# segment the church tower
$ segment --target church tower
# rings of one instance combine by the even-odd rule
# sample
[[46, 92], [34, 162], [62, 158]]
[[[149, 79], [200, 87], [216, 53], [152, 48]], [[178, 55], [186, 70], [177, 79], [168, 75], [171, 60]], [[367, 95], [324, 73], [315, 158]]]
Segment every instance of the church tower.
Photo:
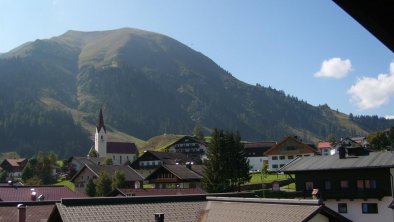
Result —
[[102, 109], [100, 109], [99, 117], [98, 120], [96, 128], [95, 139], [95, 149], [98, 155], [98, 157], [106, 157], [107, 151], [107, 142], [106, 129], [104, 123], [103, 115], [102, 113]]

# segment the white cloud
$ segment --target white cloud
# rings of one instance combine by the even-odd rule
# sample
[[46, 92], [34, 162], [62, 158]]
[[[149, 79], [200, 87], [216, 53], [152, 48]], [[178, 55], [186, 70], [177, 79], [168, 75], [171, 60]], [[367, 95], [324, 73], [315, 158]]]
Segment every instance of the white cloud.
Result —
[[319, 71], [314, 74], [315, 77], [319, 77], [334, 78], [339, 79], [345, 77], [352, 69], [351, 65], [351, 61], [349, 59], [343, 60], [340, 58], [330, 58], [332, 59], [324, 60]]
[[377, 78], [367, 77], [363, 77], [357, 81], [354, 85], [352, 85], [348, 92], [351, 96], [351, 100], [356, 103], [359, 109], [364, 110], [366, 109], [377, 108], [384, 104], [388, 102], [391, 96], [394, 96], [394, 61], [390, 65], [390, 74], [378, 74]]
[[387, 115], [386, 114], [385, 119], [394, 119], [394, 115]]

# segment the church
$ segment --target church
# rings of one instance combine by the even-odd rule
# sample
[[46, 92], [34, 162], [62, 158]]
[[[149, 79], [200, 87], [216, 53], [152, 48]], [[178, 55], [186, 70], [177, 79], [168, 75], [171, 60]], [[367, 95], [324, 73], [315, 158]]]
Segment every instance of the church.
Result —
[[94, 148], [99, 158], [104, 157], [112, 159], [114, 165], [123, 165], [134, 161], [138, 156], [138, 149], [134, 143], [126, 142], [107, 142], [107, 133], [101, 108], [100, 111], [95, 134], [95, 143]]

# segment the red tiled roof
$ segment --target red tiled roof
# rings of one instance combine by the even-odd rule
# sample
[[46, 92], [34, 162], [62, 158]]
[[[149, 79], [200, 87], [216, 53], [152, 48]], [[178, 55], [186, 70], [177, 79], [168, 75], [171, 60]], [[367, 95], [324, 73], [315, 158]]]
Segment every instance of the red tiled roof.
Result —
[[75, 192], [68, 188], [68, 187], [56, 185], [49, 186], [0, 186], [0, 201], [7, 202], [11, 202], [17, 201], [22, 202], [27, 202], [31, 201], [31, 193], [33, 188], [37, 195], [37, 197], [42, 194], [45, 196], [45, 201], [60, 201], [61, 198], [66, 198], [87, 197], [84, 193]]
[[137, 154], [138, 152], [138, 151], [134, 143], [122, 142], [107, 142], [107, 153], [111, 153], [126, 154]]
[[123, 195], [128, 196], [143, 196], [162, 195], [177, 195], [196, 194], [205, 194], [206, 192], [199, 188], [192, 188], [186, 189], [188, 188], [178, 189], [156, 189], [150, 188], [152, 189], [118, 189]]
[[[55, 206], [54, 204], [52, 204], [48, 205], [26, 206], [26, 222], [28, 222], [47, 221]], [[17, 221], [17, 217], [18, 211], [16, 205], [14, 206], [1, 206], [0, 209], [0, 221]]]
[[328, 148], [332, 147], [332, 144], [330, 142], [322, 141], [320, 143], [319, 141], [317, 148], [319, 149]]

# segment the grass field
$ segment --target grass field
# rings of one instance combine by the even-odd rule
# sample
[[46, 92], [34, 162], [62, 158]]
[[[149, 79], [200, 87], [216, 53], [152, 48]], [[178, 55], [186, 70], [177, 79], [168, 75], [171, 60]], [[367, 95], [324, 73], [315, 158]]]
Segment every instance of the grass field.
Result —
[[[268, 174], [266, 178], [263, 178], [263, 182], [270, 182], [275, 180], [279, 180], [288, 179], [289, 177], [288, 175], [284, 174], [278, 174], [272, 173], [274, 174]], [[261, 173], [251, 173], [252, 177], [250, 181], [249, 180], [249, 184], [257, 183], [261, 183], [262, 182], [261, 177]]]
[[57, 183], [54, 185], [62, 185], [66, 186], [72, 190], [74, 191], [75, 187], [74, 183], [70, 182], [72, 181], [67, 180], [63, 180], [63, 181]]

